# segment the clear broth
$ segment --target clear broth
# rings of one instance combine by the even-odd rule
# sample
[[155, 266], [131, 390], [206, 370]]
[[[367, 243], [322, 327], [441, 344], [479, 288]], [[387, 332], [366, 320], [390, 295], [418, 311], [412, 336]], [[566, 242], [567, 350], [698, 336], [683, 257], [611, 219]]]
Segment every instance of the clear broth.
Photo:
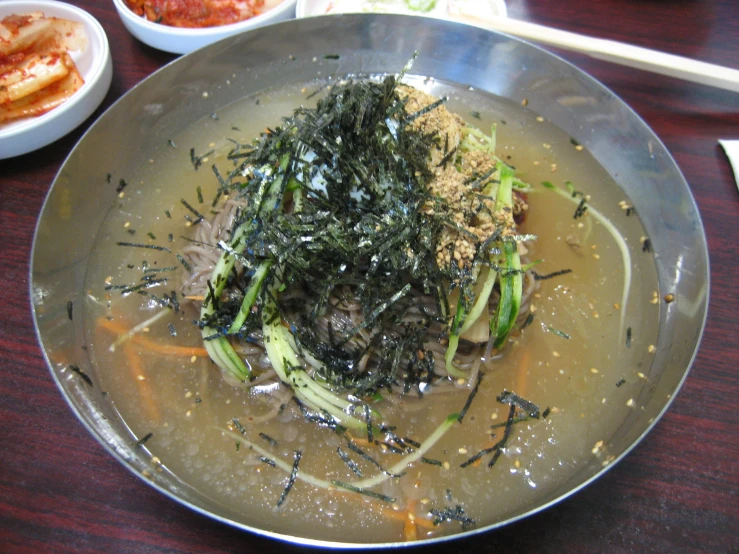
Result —
[[[183, 198], [205, 215], [218, 184], [210, 168], [214, 161], [224, 174], [230, 166], [223, 156], [233, 146], [228, 137], [245, 143], [307, 100], [314, 86], [285, 88], [242, 99], [174, 138], [129, 175], [113, 176], [129, 183], [101, 229], [85, 282], [91, 298], [85, 307], [85, 323], [92, 360], [108, 398], [137, 439], [152, 433], [144, 447], [152, 453], [152, 471], [167, 471], [243, 517], [242, 523], [278, 533], [339, 542], [393, 542], [403, 540], [405, 521], [396, 515], [414, 503], [417, 518], [428, 518], [430, 510], [460, 505], [481, 527], [526, 511], [595, 457], [609, 464], [608, 440], [634, 407], [633, 400], [648, 378], [651, 354], [648, 346], [657, 343], [659, 306], [652, 302], [658, 286], [652, 254], [642, 252], [643, 229], [636, 215], [628, 216], [619, 202], [629, 199], [589, 153], [577, 148], [566, 134], [519, 104], [455, 85], [411, 77], [411, 84], [435, 95], [449, 95], [448, 108], [484, 131], [497, 124], [498, 155], [517, 168], [517, 174], [538, 190], [529, 195], [530, 210], [522, 231], [539, 236], [528, 257], [542, 261], [534, 269], [541, 275], [568, 268], [573, 272], [539, 282], [533, 322], [515, 338], [505, 354], [485, 376], [462, 426], [458, 424], [425, 456], [443, 462], [442, 466], [414, 463], [403, 478], [388, 481], [377, 490], [398, 499], [394, 506], [355, 494], [319, 490], [298, 480], [281, 508], [276, 506], [289, 475], [258, 460], [258, 455], [222, 432], [234, 417], [246, 427], [250, 438], [291, 465], [296, 449], [303, 453], [299, 470], [324, 478], [350, 482], [357, 479], [335, 452], [344, 441], [330, 430], [305, 422], [292, 404], [270, 423], [252, 422], [270, 410], [269, 390], [236, 388], [228, 383], [208, 358], [157, 354], [137, 345], [140, 367], [120, 347], [110, 350], [116, 335], [99, 327], [102, 317], [131, 328], [161, 309], [141, 295], [106, 291], [106, 285], [138, 282], [143, 266], [179, 268], [162, 274], [171, 280], [150, 291], [159, 294], [177, 289], [181, 266], [172, 253], [116, 246], [119, 241], [158, 244], [176, 253], [186, 244], [188, 211], [179, 200]], [[400, 436], [423, 440], [447, 415], [460, 411], [471, 390], [466, 384], [453, 393], [406, 400], [401, 411], [379, 407]], [[633, 277], [626, 307], [620, 305], [624, 270], [618, 248], [605, 229], [591, 217], [573, 219], [575, 205], [538, 185], [545, 180], [560, 186], [571, 180], [620, 231], [631, 249]], [[486, 456], [480, 465], [460, 468], [461, 463], [502, 437], [501, 426], [491, 435], [491, 425], [505, 422], [509, 409], [495, 398], [508, 389], [552, 412], [546, 418], [516, 424], [506, 449], [491, 469]], [[201, 346], [199, 330], [193, 325], [194, 312], [185, 310], [156, 322], [143, 334], [155, 343]], [[416, 527], [418, 539], [460, 532], [460, 523]], [[371, 451], [384, 468], [396, 463], [399, 455]], [[628, 348], [618, 326], [623, 308], [632, 339]], [[190, 160], [190, 148], [199, 154], [214, 150], [196, 171]], [[367, 478], [378, 471], [353, 455]], [[567, 242], [568, 234], [583, 240], [579, 254]], [[275, 448], [259, 437], [260, 431], [278, 442]], [[204, 203], [199, 203], [195, 187], [201, 187]]]

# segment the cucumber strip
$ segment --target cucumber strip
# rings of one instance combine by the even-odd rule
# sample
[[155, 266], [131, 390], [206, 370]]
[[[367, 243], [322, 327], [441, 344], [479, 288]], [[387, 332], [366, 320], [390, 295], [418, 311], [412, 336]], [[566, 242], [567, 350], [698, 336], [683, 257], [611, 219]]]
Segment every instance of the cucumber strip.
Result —
[[[505, 268], [498, 272], [501, 296], [495, 316], [491, 322], [491, 332], [495, 335], [494, 347], [499, 349], [504, 346], [509, 334], [515, 323], [520, 307], [522, 296], [522, 286], [523, 282], [520, 259], [515, 240], [506, 240], [503, 244], [503, 252], [499, 259], [499, 265]], [[495, 212], [507, 209], [512, 210], [513, 202], [512, 192], [514, 173], [512, 169], [501, 162], [499, 168], [501, 182], [497, 192]]]
[[[213, 294], [210, 302], [204, 301], [201, 307], [200, 317], [203, 321], [215, 312], [215, 304], [220, 298], [237, 258], [245, 248], [244, 239], [251, 229], [252, 221], [247, 221], [238, 226], [235, 230], [229, 242], [229, 249], [221, 255], [211, 275], [211, 283], [213, 287]], [[251, 369], [244, 362], [226, 338], [222, 336], [211, 340], [204, 340], [205, 347], [211, 358], [220, 368], [230, 372], [239, 380], [252, 379]], [[282, 174], [269, 181], [271, 169], [268, 165], [261, 168], [265, 175], [260, 184], [260, 189], [257, 196], [259, 204], [259, 208], [261, 212], [266, 204], [267, 209], [277, 209], [283, 189], [284, 172], [290, 157], [286, 155], [280, 159], [279, 169]], [[233, 322], [228, 331], [230, 333], [238, 332], [243, 323], [264, 279], [263, 274], [260, 281], [253, 291], [253, 297], [247, 309], [243, 304], [237, 317], [237, 321]], [[213, 327], [205, 326], [202, 330], [202, 335], [204, 339], [218, 333]], [[246, 296], [252, 291], [251, 286]]]
[[465, 373], [454, 366], [454, 359], [458, 346], [461, 323], [465, 316], [464, 303], [461, 292], [457, 304], [457, 308], [454, 319], [451, 326], [448, 345], [445, 354], [445, 363], [447, 372], [452, 376], [456, 378], [462, 378], [467, 377]]
[[491, 330], [496, 337], [493, 346], [499, 349], [504, 345], [517, 319], [521, 304], [523, 279], [521, 270], [520, 257], [517, 251], [516, 242], [510, 241], [504, 244], [504, 268], [499, 274], [501, 297], [496, 314], [491, 324]]
[[[383, 483], [395, 475], [401, 474], [411, 464], [423, 457], [451, 428], [458, 420], [459, 414], [454, 413], [448, 416], [421, 444], [419, 448], [412, 453], [405, 456], [397, 463], [380, 474], [362, 480], [349, 483], [354, 488], [365, 490]], [[294, 467], [260, 445], [249, 440], [245, 435], [216, 427], [224, 435], [233, 440], [242, 442], [262, 456], [275, 462], [275, 466], [289, 474]], [[322, 479], [303, 471], [299, 471], [296, 478], [301, 480], [318, 488], [333, 490], [336, 486], [333, 482]]]
[[[251, 379], [252, 374], [250, 369], [235, 351], [226, 338], [222, 336], [211, 340], [204, 340], [218, 332], [209, 326], [203, 326], [202, 333], [204, 345], [210, 357], [220, 368], [229, 372], [239, 380]], [[210, 302], [204, 301], [201, 306], [200, 319], [204, 320], [215, 312], [215, 305], [224, 289], [229, 275], [233, 268], [236, 259], [234, 255], [225, 252], [219, 259], [211, 275], [211, 281], [213, 285], [213, 297]], [[248, 225], [244, 224], [237, 228], [230, 244], [234, 250], [242, 240], [248, 229]]]
[[[623, 343], [625, 331], [625, 318], [632, 273], [631, 258], [628, 246], [623, 236], [608, 218], [603, 215], [588, 203], [587, 209], [587, 213], [591, 214], [598, 222], [602, 224], [613, 238], [617, 245], [620, 251], [624, 270], [624, 278], [621, 301], [620, 318], [620, 342]], [[544, 182], [540, 183], [546, 188], [554, 192], [567, 199], [574, 204], [578, 205], [581, 201], [570, 192], [565, 191], [549, 182]]]
[[[459, 331], [460, 335], [469, 329], [481, 315], [484, 309], [487, 309], [488, 301], [493, 289], [497, 273], [494, 269], [486, 267], [481, 270], [480, 278], [484, 278], [483, 286], [478, 295], [472, 307]], [[487, 273], [482, 272], [487, 271]]]
[[281, 381], [292, 387], [297, 397], [313, 409], [326, 412], [344, 426], [353, 429], [366, 429], [366, 423], [349, 415], [355, 404], [336, 395], [313, 380], [303, 369], [299, 359], [288, 338], [289, 332], [283, 325], [277, 311], [277, 307], [271, 299], [262, 309], [263, 332], [265, 348], [271, 363]]
[[234, 334], [239, 332], [250, 312], [267, 274], [272, 265], [272, 261], [263, 261], [257, 268], [252, 276], [249, 286], [246, 292], [241, 306], [239, 312], [234, 320], [228, 330], [228, 334]]

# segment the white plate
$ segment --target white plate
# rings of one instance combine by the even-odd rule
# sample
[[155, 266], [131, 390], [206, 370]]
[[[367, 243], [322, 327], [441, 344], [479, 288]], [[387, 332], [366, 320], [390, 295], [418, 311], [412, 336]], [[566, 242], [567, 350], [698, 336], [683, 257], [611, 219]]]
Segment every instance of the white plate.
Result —
[[17, 0], [0, 1], [0, 19], [12, 14], [23, 14], [41, 10], [45, 16], [61, 18], [83, 22], [88, 44], [80, 51], [69, 52], [84, 80], [84, 85], [71, 97], [60, 106], [41, 116], [24, 119], [0, 125], [0, 159], [5, 159], [33, 151], [49, 144], [70, 132], [91, 115], [103, 100], [110, 86], [112, 75], [112, 62], [107, 38], [101, 25], [88, 13], [74, 6], [65, 3], [48, 0], [25, 1]]
[[178, 54], [185, 54], [229, 36], [237, 34], [254, 28], [288, 19], [294, 17], [296, 0], [284, 0], [267, 11], [257, 16], [247, 20], [227, 25], [203, 28], [183, 28], [164, 25], [155, 23], [133, 13], [126, 5], [125, 0], [112, 0], [124, 25], [132, 35], [151, 47], [168, 52]]
[[404, 1], [399, 0], [298, 0], [296, 10], [296, 18], [324, 15], [329, 13], [350, 12], [373, 12], [396, 13], [434, 17], [442, 19], [449, 19], [447, 9], [454, 5], [464, 4], [468, 7], [483, 11], [486, 15], [507, 17], [507, 8], [504, 0], [436, 0], [434, 8], [427, 13], [414, 12], [406, 7]]

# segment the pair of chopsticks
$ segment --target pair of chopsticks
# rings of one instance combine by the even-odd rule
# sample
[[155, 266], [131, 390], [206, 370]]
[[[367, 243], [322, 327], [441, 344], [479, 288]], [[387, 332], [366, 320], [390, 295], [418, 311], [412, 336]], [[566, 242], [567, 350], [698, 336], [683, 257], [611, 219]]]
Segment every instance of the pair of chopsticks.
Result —
[[587, 54], [593, 57], [619, 64], [727, 90], [739, 93], [739, 70], [610, 40], [596, 38], [556, 29], [528, 22], [497, 16], [481, 15], [458, 9], [449, 11], [452, 19], [477, 26], [495, 30], [529, 40]]

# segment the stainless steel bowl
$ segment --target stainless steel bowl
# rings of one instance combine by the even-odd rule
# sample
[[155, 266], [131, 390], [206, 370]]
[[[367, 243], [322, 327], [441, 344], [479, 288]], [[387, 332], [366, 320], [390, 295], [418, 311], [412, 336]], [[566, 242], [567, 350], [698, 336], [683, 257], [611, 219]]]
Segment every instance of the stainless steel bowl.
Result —
[[[617, 181], [631, 199], [652, 241], [661, 290], [673, 292], [680, 301], [660, 308], [661, 329], [649, 380], [636, 400], [643, 409], [632, 411], [607, 441], [617, 462], [646, 435], [669, 405], [686, 376], [698, 346], [706, 318], [709, 284], [707, 245], [699, 214], [686, 182], [666, 149], [640, 118], [608, 89], [563, 60], [517, 39], [454, 23], [389, 15], [346, 15], [296, 20], [258, 29], [222, 41], [174, 61], [130, 91], [93, 125], [64, 163], [49, 193], [37, 227], [32, 260], [31, 285], [35, 322], [52, 374], [66, 400], [90, 433], [139, 478], [173, 499], [205, 515], [251, 532], [305, 544], [359, 547], [273, 533], [261, 526], [258, 517], [246, 520], [166, 472], [149, 474], [150, 455], [133, 445], [135, 439], [98, 388], [70, 378], [66, 363], [53, 362], [73, 352], [71, 361], [95, 381], [95, 371], [81, 345], [85, 342], [81, 318], [66, 318], [68, 302], [77, 303], [84, 296], [83, 283], [94, 238], [116, 198], [114, 187], [104, 186], [106, 174], [121, 175], [172, 136], [227, 104], [265, 89], [309, 81], [317, 76], [394, 72], [417, 50], [421, 52], [412, 73], [465, 85], [516, 101], [526, 97], [530, 106], [584, 145]], [[454, 536], [483, 532], [537, 512], [570, 495], [606, 471], [596, 457], [557, 488], [502, 520], [481, 520], [478, 529]], [[326, 54], [340, 53], [340, 59], [323, 59]], [[218, 87], [228, 78], [231, 85]]]

